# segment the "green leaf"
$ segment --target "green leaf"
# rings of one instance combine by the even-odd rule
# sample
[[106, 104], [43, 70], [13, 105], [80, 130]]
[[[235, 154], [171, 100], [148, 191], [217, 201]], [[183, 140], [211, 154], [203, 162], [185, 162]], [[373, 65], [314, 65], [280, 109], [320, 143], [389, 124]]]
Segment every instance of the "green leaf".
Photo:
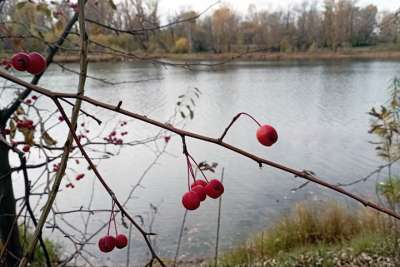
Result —
[[57, 144], [57, 141], [50, 136], [47, 132], [44, 132], [42, 136], [43, 139], [48, 146], [53, 146]]
[[49, 6], [45, 3], [41, 3], [37, 5], [36, 8], [37, 11], [42, 13], [49, 18], [51, 17], [51, 10], [47, 7]]
[[380, 131], [382, 131], [382, 129], [386, 131], [383, 127], [383, 125], [379, 124], [375, 125], [373, 125], [371, 129], [369, 131], [370, 135], [371, 133], [375, 134], [379, 134]]
[[112, 9], [116, 10], [117, 8], [117, 7], [113, 1], [114, 0], [109, 0], [109, 5], [110, 5]]
[[23, 8], [28, 2], [29, 1], [22, 1], [24, 2], [20, 2], [16, 4], [16, 9], [18, 10]]

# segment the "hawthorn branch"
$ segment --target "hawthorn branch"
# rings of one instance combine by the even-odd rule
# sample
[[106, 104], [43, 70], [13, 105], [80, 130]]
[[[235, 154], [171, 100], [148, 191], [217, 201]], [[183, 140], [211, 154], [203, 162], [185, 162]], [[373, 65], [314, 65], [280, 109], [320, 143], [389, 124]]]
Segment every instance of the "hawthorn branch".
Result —
[[229, 130], [233, 125], [239, 118], [241, 115], [245, 115], [250, 118], [260, 127], [261, 127], [260, 123], [252, 116], [249, 114], [244, 112], [240, 112], [242, 113], [239, 113], [235, 116], [233, 118], [229, 125], [226, 127], [223, 133], [219, 139], [222, 143], [222, 141], [228, 132]]
[[[320, 178], [307, 172], [296, 170], [281, 164], [265, 159], [222, 141], [218, 138], [214, 138], [202, 135], [173, 127], [172, 125], [163, 123], [152, 119], [146, 116], [138, 114], [114, 105], [108, 104], [86, 96], [69, 93], [62, 93], [54, 92], [44, 88], [30, 84], [7, 73], [0, 70], [0, 76], [21, 86], [29, 88], [34, 91], [50, 98], [55, 102], [60, 111], [62, 108], [57, 99], [60, 98], [65, 98], [80, 99], [95, 106], [125, 115], [143, 122], [175, 133], [181, 136], [188, 137], [217, 145], [225, 148], [241, 155], [254, 161], [260, 165], [267, 165], [302, 178], [347, 196], [359, 202], [365, 206], [386, 214], [400, 220], [400, 215], [393, 211], [380, 206], [352, 193], [351, 193], [340, 187], [324, 181]], [[78, 145], [82, 152], [83, 148], [79, 145]]]

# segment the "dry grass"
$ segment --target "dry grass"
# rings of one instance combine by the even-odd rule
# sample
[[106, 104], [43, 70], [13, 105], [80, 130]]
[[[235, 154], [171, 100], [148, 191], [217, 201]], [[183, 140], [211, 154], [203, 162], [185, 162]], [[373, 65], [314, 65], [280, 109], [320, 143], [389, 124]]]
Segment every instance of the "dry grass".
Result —
[[[295, 254], [289, 257], [294, 258], [305, 253], [312, 251], [316, 252], [327, 251], [331, 249], [337, 250], [350, 247], [356, 254], [365, 251], [377, 252], [377, 247], [383, 247], [392, 246], [393, 242], [389, 244], [391, 239], [390, 235], [393, 224], [390, 219], [373, 211], [365, 209], [356, 210], [350, 210], [335, 202], [316, 204], [307, 202], [296, 205], [292, 213], [281, 218], [278, 223], [264, 232], [252, 238], [242, 246], [232, 251], [225, 254], [221, 259], [221, 266], [234, 266], [238, 264], [245, 264], [263, 259], [282, 258], [282, 255]], [[385, 253], [390, 250], [386, 250], [381, 253]], [[381, 241], [384, 245], [380, 244]]]

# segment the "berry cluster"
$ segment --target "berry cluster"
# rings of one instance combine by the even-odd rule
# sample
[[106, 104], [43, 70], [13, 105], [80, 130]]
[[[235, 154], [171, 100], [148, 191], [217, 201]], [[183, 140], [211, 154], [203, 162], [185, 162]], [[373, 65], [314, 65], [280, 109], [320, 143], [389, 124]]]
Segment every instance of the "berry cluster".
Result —
[[[184, 207], [188, 210], [195, 210], [200, 206], [200, 202], [204, 201], [208, 197], [215, 199], [221, 196], [224, 191], [224, 187], [220, 181], [216, 179], [213, 179], [209, 181], [197, 163], [189, 153], [186, 150], [185, 153], [187, 162], [188, 176], [188, 184], [189, 190], [183, 195], [182, 199], [182, 203]], [[203, 176], [205, 180], [196, 179], [192, 164], [192, 162], [195, 164]], [[193, 182], [189, 187], [190, 181], [190, 176], [193, 180]]]
[[[111, 252], [115, 247], [119, 249], [121, 249], [127, 246], [128, 242], [126, 235], [122, 234], [118, 234], [117, 228], [115, 220], [115, 215], [114, 210], [115, 206], [115, 202], [113, 201], [111, 214], [109, 219], [107, 235], [99, 239], [98, 244], [100, 251], [104, 252], [105, 253]], [[111, 222], [113, 222], [115, 229], [116, 236], [115, 237], [111, 235], [110, 234], [110, 228]]]
[[[119, 135], [122, 137], [118, 137], [118, 133], [117, 130], [112, 130], [107, 136], [103, 138], [107, 143], [117, 145], [121, 145], [124, 143], [123, 138], [126, 135], [128, 135], [128, 131], [120, 131]], [[124, 121], [120, 123], [120, 127], [123, 127], [127, 125], [127, 123], [128, 122]]]
[[45, 70], [47, 66], [47, 62], [46, 60], [40, 53], [36, 52], [27, 53], [23, 52], [17, 52], [19, 53], [14, 54], [12, 58], [11, 57], [11, 62], [3, 62], [6, 66], [10, 66], [10, 65], [15, 69], [19, 71], [26, 71], [34, 75], [36, 75], [41, 73]]

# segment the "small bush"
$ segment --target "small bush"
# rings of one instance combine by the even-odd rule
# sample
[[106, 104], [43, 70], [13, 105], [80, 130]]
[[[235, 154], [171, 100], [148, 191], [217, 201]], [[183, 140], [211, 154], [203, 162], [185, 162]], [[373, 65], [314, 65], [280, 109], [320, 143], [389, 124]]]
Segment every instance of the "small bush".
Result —
[[[55, 265], [59, 263], [61, 254], [60, 247], [54, 242], [48, 239], [44, 239], [44, 241], [51, 263]], [[33, 262], [32, 262], [30, 266], [33, 267], [37, 267], [46, 266], [46, 260], [42, 249], [39, 243], [38, 244], [35, 249]], [[20, 228], [21, 244], [24, 251], [29, 244], [29, 243], [32, 238], [32, 233], [28, 230], [25, 231], [23, 227]]]
[[175, 43], [175, 45], [173, 51], [175, 53], [187, 53], [189, 50], [189, 44], [188, 40], [184, 37], [180, 37]]

